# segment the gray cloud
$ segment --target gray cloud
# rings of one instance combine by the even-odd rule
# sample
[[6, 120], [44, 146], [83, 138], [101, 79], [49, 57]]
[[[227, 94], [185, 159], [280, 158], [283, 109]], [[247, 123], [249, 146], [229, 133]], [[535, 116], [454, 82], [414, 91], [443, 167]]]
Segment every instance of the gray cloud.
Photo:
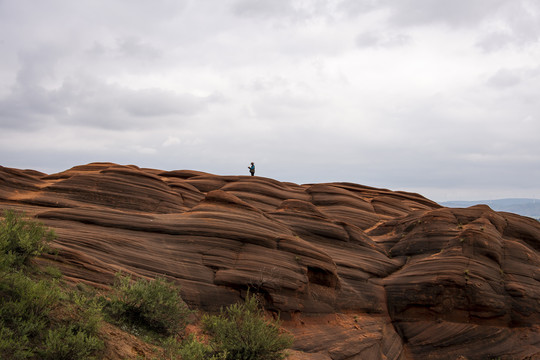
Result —
[[189, 94], [178, 94], [167, 90], [151, 88], [138, 90], [134, 90], [122, 87], [118, 85], [106, 83], [95, 78], [83, 77], [79, 78], [68, 78], [58, 88], [48, 89], [41, 86], [16, 85], [12, 93], [5, 97], [0, 99], [0, 127], [14, 128], [12, 127], [27, 128], [42, 125], [44, 121], [68, 124], [100, 127], [110, 129], [144, 128], [166, 126], [172, 122], [184, 121], [189, 117], [206, 110], [209, 105], [220, 101], [221, 97], [217, 94], [209, 96], [197, 96]]
[[280, 20], [284, 20], [279, 24], [283, 25], [287, 22], [292, 22], [305, 21], [317, 18], [329, 20], [335, 19], [336, 12], [339, 12], [339, 8], [344, 6], [336, 5], [333, 1], [323, 0], [306, 1], [296, 0], [235, 0], [232, 5], [232, 10], [235, 15], [248, 18], [265, 19], [273, 21]]
[[121, 98], [120, 104], [129, 114], [138, 117], [154, 117], [171, 115], [184, 116], [194, 115], [204, 109], [212, 100], [208, 97], [201, 97], [188, 94], [180, 95], [158, 89], [144, 89], [140, 90], [126, 92]]
[[493, 26], [493, 29], [479, 39], [477, 43], [478, 47], [487, 52], [497, 51], [509, 47], [522, 47], [532, 43], [537, 43], [540, 39], [540, 3], [530, 1], [522, 0], [509, 3], [500, 11], [497, 26]]
[[520, 83], [522, 79], [520, 75], [517, 71], [513, 71], [508, 69], [501, 69], [492, 76], [487, 81], [488, 85], [500, 88], [506, 88], [514, 86]]
[[386, 11], [390, 14], [386, 19], [390, 25], [400, 28], [423, 27], [440, 24], [453, 28], [471, 29], [483, 26], [488, 30], [484, 33], [478, 34], [477, 45], [486, 52], [495, 51], [510, 45], [517, 46], [540, 41], [540, 3], [528, 0], [459, 0], [441, 3], [436, 1], [428, 0], [368, 0], [360, 1], [344, 0], [339, 3], [338, 10], [350, 16], [360, 16], [382, 11]]
[[123, 38], [117, 39], [117, 49], [118, 53], [127, 58], [131, 58], [147, 60], [153, 60], [162, 57], [162, 51], [154, 46], [137, 37], [133, 36], [129, 36]]
[[507, 32], [499, 31], [493, 31], [479, 39], [476, 44], [479, 48], [487, 52], [493, 52], [501, 49], [513, 43], [514, 38], [511, 33]]
[[445, 2], [440, 2], [429, 0], [402, 0], [398, 1], [392, 0], [382, 1], [392, 9], [392, 21], [399, 25], [405, 25], [410, 26], [437, 23], [441, 23], [453, 26], [475, 26], [481, 21], [489, 17], [508, 1], [506, 0], [457, 0]]
[[503, 5], [508, 4], [509, 0], [458, 0], [447, 2], [440, 2], [429, 0], [342, 0], [337, 7], [341, 12], [350, 16], [359, 16], [369, 14], [378, 11], [384, 11], [389, 12], [390, 16], [389, 21], [396, 26], [422, 26], [439, 23], [445, 24], [451, 26], [476, 26], [481, 21], [490, 17], [498, 11]]
[[343, 0], [337, 3], [336, 9], [339, 13], [347, 17], [355, 17], [367, 14], [382, 8], [385, 8], [382, 0]]
[[234, 4], [232, 9], [237, 15], [259, 17], [274, 17], [293, 16], [297, 12], [293, 6], [293, 2], [285, 0], [237, 0]]
[[393, 34], [377, 32], [366, 32], [359, 34], [356, 38], [356, 44], [359, 48], [372, 47], [387, 47], [400, 46], [405, 45], [409, 40], [410, 42], [410, 37], [404, 34]]

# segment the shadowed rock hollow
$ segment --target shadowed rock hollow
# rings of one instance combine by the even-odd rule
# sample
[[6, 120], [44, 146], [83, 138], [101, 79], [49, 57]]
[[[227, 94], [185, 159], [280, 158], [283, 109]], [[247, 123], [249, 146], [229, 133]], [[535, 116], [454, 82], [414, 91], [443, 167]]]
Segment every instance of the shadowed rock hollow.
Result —
[[183, 297], [190, 306], [212, 311], [241, 299], [249, 287], [262, 296], [267, 310], [280, 312], [283, 324], [295, 337], [291, 359], [339, 360], [356, 359], [540, 359], [540, 222], [509, 213], [495, 212], [485, 205], [465, 209], [445, 208], [417, 194], [378, 189], [349, 183], [335, 183], [300, 185], [260, 177], [240, 176], [220, 176], [194, 171], [164, 171], [105, 163], [93, 163], [51, 175], [32, 171], [0, 167], [0, 203], [4, 209], [13, 208], [35, 216], [56, 231], [59, 255], [53, 259], [69, 280], [106, 288], [110, 285], [116, 272], [122, 271], [145, 277], [164, 275], [181, 285]]

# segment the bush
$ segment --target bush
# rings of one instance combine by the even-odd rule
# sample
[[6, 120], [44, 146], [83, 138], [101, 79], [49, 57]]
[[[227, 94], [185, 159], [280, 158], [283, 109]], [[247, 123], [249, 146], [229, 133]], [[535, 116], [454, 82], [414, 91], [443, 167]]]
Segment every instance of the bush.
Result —
[[0, 322], [0, 354], [7, 357], [7, 358], [16, 360], [21, 359], [26, 359], [30, 358], [33, 354], [29, 341], [28, 337], [24, 336], [20, 337], [20, 336]]
[[[38, 223], [25, 220], [14, 212], [6, 212], [5, 217], [0, 226], [0, 256], [2, 260], [0, 270], [0, 354], [7, 359], [95, 359], [94, 355], [103, 347], [103, 342], [96, 336], [101, 319], [95, 308], [85, 306], [88, 304], [66, 302], [68, 296], [60, 290], [59, 280], [42, 279], [38, 281], [34, 280], [24, 271], [29, 269], [23, 266], [28, 263], [31, 256], [40, 255], [49, 248], [47, 244], [55, 234]], [[57, 277], [60, 272], [55, 272]]]
[[95, 359], [94, 354], [103, 348], [103, 343], [100, 339], [93, 335], [88, 333], [76, 325], [71, 324], [48, 330], [44, 343], [44, 349], [39, 351], [40, 359], [47, 360], [60, 360], [83, 359]]
[[[182, 360], [227, 360], [227, 353], [225, 352], [215, 354], [212, 348], [208, 345], [204, 343], [199, 341], [192, 335], [183, 342], [181, 348], [175, 352], [180, 355]], [[169, 355], [171, 360], [173, 357]]]
[[128, 276], [117, 274], [114, 290], [110, 300], [106, 305], [105, 309], [114, 321], [131, 327], [131, 332], [137, 332], [137, 329], [146, 330], [163, 335], [172, 335], [184, 330], [191, 312], [180, 296], [178, 287], [160, 276], [154, 280], [139, 279], [134, 281]]
[[50, 281], [46, 280], [34, 281], [21, 272], [12, 272], [3, 276], [0, 282], [0, 292], [2, 299], [0, 306], [0, 353], [10, 359], [94, 359], [93, 355], [99, 352], [103, 347], [103, 341], [96, 337], [101, 319], [100, 312], [87, 301], [88, 307], [62, 301], [66, 296], [60, 291], [57, 281]]
[[13, 272], [11, 273], [4, 273], [0, 285], [0, 294], [2, 294], [2, 301], [0, 311], [0, 319], [4, 320], [13, 319], [21, 320], [32, 319], [36, 317], [47, 317], [52, 309], [58, 301], [60, 297], [60, 292], [58, 289], [56, 281], [48, 281], [44, 280], [38, 281], [34, 281], [21, 272]]
[[38, 256], [49, 250], [48, 243], [53, 240], [55, 236], [54, 231], [48, 229], [42, 224], [38, 222], [24, 219], [22, 214], [18, 214], [10, 209], [4, 212], [4, 218], [0, 223], [0, 269], [8, 269], [12, 267], [20, 267], [26, 264], [32, 256]]
[[209, 344], [215, 354], [222, 354], [226, 360], [276, 360], [285, 358], [284, 350], [292, 344], [293, 339], [291, 335], [281, 332], [279, 321], [265, 319], [263, 311], [256, 297], [252, 296], [248, 293], [246, 300], [243, 304], [234, 304], [221, 311], [220, 315], [204, 315], [202, 321], [204, 330], [211, 336]]

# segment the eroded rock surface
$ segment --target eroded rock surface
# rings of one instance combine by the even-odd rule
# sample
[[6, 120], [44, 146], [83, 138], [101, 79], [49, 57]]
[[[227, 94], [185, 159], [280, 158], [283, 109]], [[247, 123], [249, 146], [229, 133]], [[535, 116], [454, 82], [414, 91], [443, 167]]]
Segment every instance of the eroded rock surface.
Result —
[[219, 176], [190, 170], [164, 171], [105, 163], [92, 163], [49, 175], [34, 171], [0, 167], [0, 207], [22, 210], [55, 229], [58, 238], [54, 244], [60, 255], [47, 260], [56, 262], [68, 279], [101, 287], [109, 287], [116, 272], [122, 271], [145, 277], [165, 276], [181, 285], [183, 298], [192, 306], [212, 311], [241, 299], [249, 288], [261, 295], [268, 310], [280, 313], [286, 327], [295, 335], [291, 359], [540, 359], [540, 222], [509, 213], [496, 213], [485, 205], [464, 209], [444, 208], [420, 195], [374, 188], [348, 183], [297, 185], [260, 177], [240, 176]]

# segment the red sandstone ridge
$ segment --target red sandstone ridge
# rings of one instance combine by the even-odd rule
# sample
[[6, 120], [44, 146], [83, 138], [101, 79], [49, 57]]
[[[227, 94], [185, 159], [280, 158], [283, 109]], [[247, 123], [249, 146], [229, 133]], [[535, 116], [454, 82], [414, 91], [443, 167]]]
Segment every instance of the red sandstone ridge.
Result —
[[260, 177], [240, 176], [219, 176], [193, 171], [163, 171], [105, 163], [92, 163], [52, 175], [0, 167], [0, 207], [23, 210], [55, 229], [58, 237], [54, 246], [60, 251], [56, 261], [69, 280], [107, 287], [118, 270], [149, 277], [164, 275], [181, 285], [184, 299], [193, 307], [212, 310], [239, 300], [249, 287], [265, 296], [267, 310], [280, 312], [285, 325], [295, 336], [291, 359], [337, 360], [358, 359], [540, 359], [540, 223], [532, 219], [508, 213], [494, 212], [485, 205], [463, 209], [445, 208], [417, 194], [384, 190], [348, 183], [297, 185]]

